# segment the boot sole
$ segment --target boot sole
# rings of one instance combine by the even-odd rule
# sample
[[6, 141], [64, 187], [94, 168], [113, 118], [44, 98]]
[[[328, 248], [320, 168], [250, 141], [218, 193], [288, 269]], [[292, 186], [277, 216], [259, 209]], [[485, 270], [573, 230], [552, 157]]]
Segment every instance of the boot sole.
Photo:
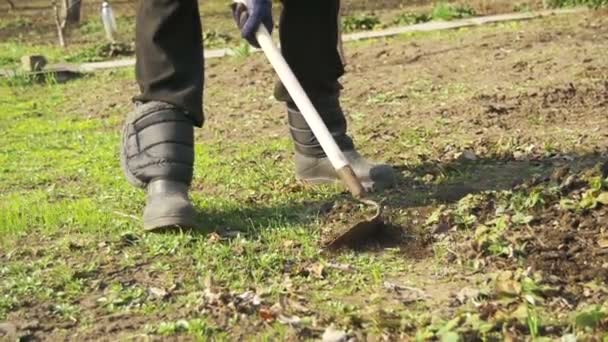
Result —
[[147, 232], [159, 232], [182, 231], [192, 231], [197, 229], [197, 225], [194, 220], [181, 217], [159, 217], [161, 218], [149, 219], [144, 221], [144, 230]]

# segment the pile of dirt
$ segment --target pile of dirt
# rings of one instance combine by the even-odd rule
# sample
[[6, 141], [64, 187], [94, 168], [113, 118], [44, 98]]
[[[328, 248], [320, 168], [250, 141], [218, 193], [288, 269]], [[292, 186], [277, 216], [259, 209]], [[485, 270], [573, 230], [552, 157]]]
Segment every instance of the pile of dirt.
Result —
[[[378, 209], [374, 206], [359, 202], [352, 199], [340, 199], [330, 205], [330, 207], [322, 219], [321, 230], [321, 244], [324, 246], [332, 246], [336, 245], [336, 241], [349, 234], [348, 241], [343, 243], [339, 243], [340, 247], [357, 247], [368, 243], [370, 239], [375, 239], [382, 229], [382, 222], [376, 222], [375, 217], [378, 213]], [[369, 223], [369, 225], [362, 230], [357, 230], [357, 226], [362, 223]]]
[[[608, 202], [608, 195], [599, 184], [596, 189], [591, 188], [592, 179], [602, 182], [605, 177], [600, 170], [606, 166], [599, 164], [593, 168], [574, 173], [558, 168], [554, 173], [560, 174], [559, 181], [552, 176], [534, 180], [514, 187], [512, 191], [522, 191], [530, 195], [559, 188], [559, 194], [546, 195], [527, 217], [512, 217], [519, 214], [508, 213], [505, 217], [506, 229], [492, 226], [477, 231], [473, 234], [465, 234], [466, 242], [458, 242], [464, 255], [468, 258], [478, 258], [485, 259], [483, 263], [497, 269], [515, 269], [523, 266], [533, 272], [539, 272], [549, 277], [561, 279], [564, 284], [578, 284], [598, 280], [608, 284]], [[476, 229], [479, 224], [492, 221], [500, 210], [497, 197], [502, 195], [495, 193], [487, 193], [470, 211], [478, 221], [471, 228]], [[497, 236], [501, 237], [503, 245], [508, 246], [504, 251], [492, 250], [487, 245], [487, 240], [479, 237], [491, 231]], [[452, 222], [459, 219], [447, 218]]]
[[532, 268], [559, 279], [565, 284], [585, 283], [595, 280], [608, 284], [608, 207], [603, 206], [592, 211], [577, 213], [565, 211], [556, 204], [540, 216], [537, 223], [531, 226], [534, 236], [528, 243], [525, 249], [526, 257], [526, 264]]

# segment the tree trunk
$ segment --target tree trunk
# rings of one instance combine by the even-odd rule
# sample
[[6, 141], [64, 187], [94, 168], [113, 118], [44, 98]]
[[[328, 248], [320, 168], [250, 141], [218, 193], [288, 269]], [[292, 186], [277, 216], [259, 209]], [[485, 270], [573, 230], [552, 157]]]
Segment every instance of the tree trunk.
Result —
[[[57, 0], [53, 0], [54, 18], [58, 36], [59, 44], [62, 48], [66, 46], [64, 34], [66, 25], [65, 16], [62, 21], [62, 14], [60, 8], [57, 4]], [[63, 0], [62, 3], [62, 10], [65, 9], [65, 4], [69, 0]]]
[[82, 0], [66, 0], [62, 2], [63, 8], [63, 12], [65, 16], [66, 25], [71, 26], [80, 22], [81, 14]]

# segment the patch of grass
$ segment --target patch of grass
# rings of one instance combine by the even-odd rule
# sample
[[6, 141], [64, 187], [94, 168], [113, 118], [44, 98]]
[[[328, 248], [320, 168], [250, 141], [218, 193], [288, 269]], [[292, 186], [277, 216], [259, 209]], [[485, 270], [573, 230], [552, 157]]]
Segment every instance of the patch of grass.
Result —
[[25, 29], [32, 26], [33, 24], [31, 19], [30, 18], [18, 16], [18, 17], [8, 19], [4, 18], [3, 19], [0, 23], [0, 30], [8, 30], [6, 31]]
[[473, 16], [476, 14], [473, 8], [469, 6], [465, 5], [456, 5], [445, 2], [440, 2], [435, 5], [430, 15], [433, 20], [446, 20], [446, 21], [465, 18]]
[[252, 48], [248, 42], [244, 41], [243, 41], [236, 47], [231, 49], [232, 55], [236, 57], [237, 59], [242, 60], [250, 56], [252, 52]]
[[225, 335], [218, 334], [219, 332], [217, 328], [213, 327], [210, 323], [200, 319], [195, 319], [193, 320], [180, 320], [173, 322], [162, 322], [156, 327], [149, 327], [148, 330], [156, 334], [164, 336], [180, 335], [184, 334], [194, 338], [201, 339], [208, 338], [213, 336], [213, 339], [221, 341], [226, 339]]
[[588, 6], [592, 8], [599, 9], [597, 8], [608, 6], [608, 0], [548, 0], [547, 2], [550, 7], [554, 7], [559, 8], [563, 7], [584, 6]]
[[66, 51], [58, 46], [50, 45], [30, 45], [21, 43], [7, 42], [0, 42], [0, 68], [17, 67], [20, 63], [21, 56], [27, 55], [38, 54], [46, 56], [51, 61], [60, 60], [65, 55]]

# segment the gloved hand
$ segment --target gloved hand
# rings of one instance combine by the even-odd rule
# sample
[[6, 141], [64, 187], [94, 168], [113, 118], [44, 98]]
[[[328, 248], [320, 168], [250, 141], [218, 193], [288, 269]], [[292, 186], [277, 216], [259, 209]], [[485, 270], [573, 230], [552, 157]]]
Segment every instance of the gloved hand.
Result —
[[243, 38], [249, 42], [253, 46], [258, 48], [260, 47], [255, 36], [255, 34], [260, 24], [264, 24], [267, 30], [272, 33], [273, 26], [272, 7], [272, 0], [248, 0], [249, 8], [244, 4], [238, 1], [234, 2], [231, 7], [234, 19], [241, 32]]

